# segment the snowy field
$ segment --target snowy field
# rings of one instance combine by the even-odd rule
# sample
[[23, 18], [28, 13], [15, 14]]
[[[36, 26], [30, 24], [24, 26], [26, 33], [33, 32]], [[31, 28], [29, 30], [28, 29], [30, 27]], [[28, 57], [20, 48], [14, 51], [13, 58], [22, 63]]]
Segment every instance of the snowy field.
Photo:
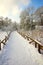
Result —
[[0, 55], [0, 65], [43, 65], [43, 55], [38, 53], [37, 49], [32, 45], [28, 43], [29, 42], [22, 37], [21, 38], [21, 34], [20, 36], [15, 30], [15, 32], [11, 32], [13, 33], [11, 34], [9, 39], [6, 45], [2, 51], [2, 53]]

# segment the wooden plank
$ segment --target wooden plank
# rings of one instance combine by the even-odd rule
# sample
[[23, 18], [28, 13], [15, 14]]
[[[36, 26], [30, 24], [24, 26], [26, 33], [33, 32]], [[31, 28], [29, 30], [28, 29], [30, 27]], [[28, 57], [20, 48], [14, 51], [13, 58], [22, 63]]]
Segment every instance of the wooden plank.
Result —
[[40, 45], [40, 49], [42, 49], [43, 51], [43, 46]]

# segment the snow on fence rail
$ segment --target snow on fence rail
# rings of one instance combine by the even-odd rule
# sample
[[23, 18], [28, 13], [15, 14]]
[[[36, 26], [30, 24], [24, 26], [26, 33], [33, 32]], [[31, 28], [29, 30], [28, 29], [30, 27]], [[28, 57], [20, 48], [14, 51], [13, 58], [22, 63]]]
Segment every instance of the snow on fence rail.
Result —
[[[20, 34], [26, 39], [29, 40], [30, 42], [29, 43], [35, 42], [35, 48], [39, 47], [38, 48], [38, 52], [41, 53], [40, 50], [41, 48], [43, 51], [43, 44], [42, 44], [38, 41], [35, 39], [34, 39], [24, 32], [17, 32]], [[32, 41], [30, 41], [30, 40], [31, 40]]]

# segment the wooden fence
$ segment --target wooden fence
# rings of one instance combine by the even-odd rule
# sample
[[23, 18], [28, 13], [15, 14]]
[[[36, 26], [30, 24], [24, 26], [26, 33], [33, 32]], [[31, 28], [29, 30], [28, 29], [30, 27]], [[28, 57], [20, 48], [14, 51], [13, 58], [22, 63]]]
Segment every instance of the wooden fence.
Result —
[[1, 44], [2, 44], [6, 45], [6, 41], [9, 39], [11, 32], [9, 32], [8, 36], [4, 36], [6, 37], [1, 41], [0, 39], [0, 51], [1, 49]]
[[19, 34], [23, 36], [23, 37], [29, 41], [30, 40], [32, 40], [28, 43], [30, 43], [34, 42], [35, 44], [35, 48], [38, 48], [38, 52], [41, 53], [40, 49], [42, 49], [43, 51], [43, 44], [38, 41], [35, 39], [34, 39], [24, 32], [18, 32]]

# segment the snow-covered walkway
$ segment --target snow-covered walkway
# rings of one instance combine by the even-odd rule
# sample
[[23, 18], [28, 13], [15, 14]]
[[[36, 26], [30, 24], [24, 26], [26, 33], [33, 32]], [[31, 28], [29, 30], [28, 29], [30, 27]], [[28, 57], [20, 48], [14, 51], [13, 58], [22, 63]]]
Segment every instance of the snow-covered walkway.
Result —
[[38, 53], [37, 49], [35, 48], [34, 47], [34, 46], [29, 44], [27, 40], [25, 40], [22, 36], [21, 38], [21, 34], [20, 36], [15, 30], [14, 32], [12, 32], [8, 41], [6, 44], [6, 45], [2, 51], [0, 55], [0, 65], [43, 65], [43, 55]]

